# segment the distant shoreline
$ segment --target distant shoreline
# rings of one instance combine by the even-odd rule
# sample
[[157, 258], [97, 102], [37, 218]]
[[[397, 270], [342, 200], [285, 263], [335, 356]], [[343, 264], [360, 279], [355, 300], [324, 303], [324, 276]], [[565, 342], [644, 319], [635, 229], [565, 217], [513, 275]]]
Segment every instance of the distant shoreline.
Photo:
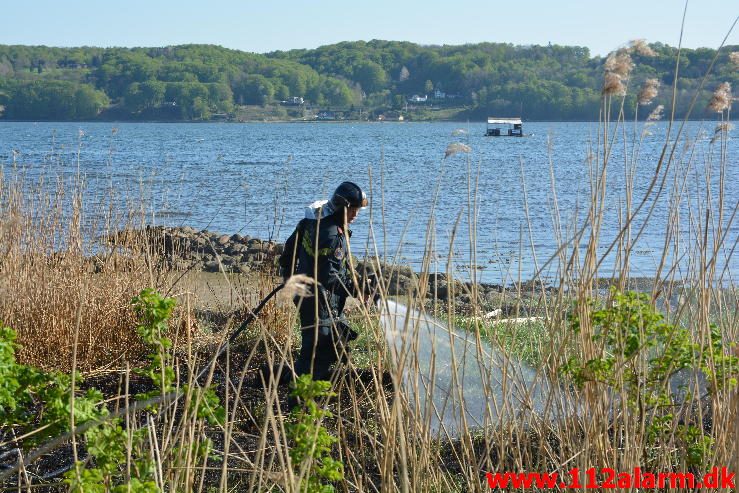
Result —
[[[0, 119], [0, 123], [111, 123], [170, 124], [252, 124], [256, 123], [263, 124], [282, 124], [286, 123], [295, 124], [344, 124], [348, 123], [355, 124], [405, 124], [456, 123], [471, 123], [485, 125], [485, 120], [448, 119], [410, 120], [386, 120], [382, 121], [374, 120], [249, 120], [239, 121], [229, 120], [225, 121], [211, 120], [204, 121], [192, 120], [22, 120]], [[598, 123], [598, 120], [527, 120], [524, 117], [523, 122], [528, 124], [543, 123]], [[688, 122], [713, 122], [713, 120], [701, 119], [689, 119]], [[729, 122], [737, 122], [734, 117]], [[646, 120], [639, 120], [640, 124]], [[676, 119], [681, 122], [686, 120]]]

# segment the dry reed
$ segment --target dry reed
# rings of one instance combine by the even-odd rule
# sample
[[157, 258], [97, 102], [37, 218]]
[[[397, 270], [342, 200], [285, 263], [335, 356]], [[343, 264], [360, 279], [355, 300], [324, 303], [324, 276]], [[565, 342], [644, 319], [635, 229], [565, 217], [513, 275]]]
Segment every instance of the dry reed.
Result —
[[454, 155], [458, 153], [467, 153], [471, 152], [471, 148], [467, 144], [461, 143], [452, 143], [447, 146], [445, 151], [444, 158], [447, 158]]
[[637, 53], [642, 56], [648, 57], [652, 57], [656, 56], [656, 52], [648, 45], [644, 39], [638, 39], [630, 41], [630, 48], [633, 52]]
[[730, 109], [732, 100], [731, 87], [730, 82], [722, 82], [714, 92], [708, 106], [710, 110], [720, 113], [729, 109]]
[[68, 371], [72, 362], [76, 315], [80, 312], [79, 339], [76, 357], [79, 370], [86, 371], [108, 367], [123, 367], [125, 360], [137, 360], [143, 348], [135, 331], [136, 325], [130, 299], [152, 283], [151, 268], [157, 257], [130, 238], [113, 245], [91, 239], [107, 237], [113, 232], [94, 211], [84, 211], [81, 187], [75, 182], [65, 182], [60, 179], [51, 186], [43, 181], [33, 181], [20, 174], [5, 174], [0, 177], [0, 246], [2, 253], [0, 260], [0, 319], [18, 332], [19, 358], [23, 362], [41, 367]]
[[658, 79], [652, 78], [648, 78], [644, 83], [639, 93], [637, 100], [640, 105], [647, 105], [651, 103], [654, 98], [658, 95], [659, 83]]

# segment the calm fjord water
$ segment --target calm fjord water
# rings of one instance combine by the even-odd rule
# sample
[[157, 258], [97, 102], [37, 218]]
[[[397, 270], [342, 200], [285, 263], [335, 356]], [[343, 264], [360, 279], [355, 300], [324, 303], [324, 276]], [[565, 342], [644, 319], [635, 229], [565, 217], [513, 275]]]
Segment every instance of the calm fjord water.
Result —
[[[328, 197], [336, 184], [349, 179], [371, 191], [372, 206], [355, 221], [352, 250], [361, 257], [369, 240], [376, 243], [379, 252], [394, 256], [400, 245], [400, 261], [418, 265], [424, 249], [429, 218], [434, 216], [434, 246], [440, 272], [445, 270], [451, 234], [457, 224], [453, 248], [457, 270], [464, 270], [470, 256], [470, 224], [476, 221], [477, 277], [484, 282], [505, 282], [529, 278], [557, 248], [553, 218], [553, 189], [565, 235], [570, 234], [576, 213], [582, 221], [589, 198], [590, 169], [586, 158], [598, 132], [596, 123], [525, 123], [526, 138], [485, 138], [483, 123], [190, 124], [126, 123], [36, 123], [0, 122], [0, 161], [7, 172], [14, 162], [32, 178], [40, 175], [74, 177], [79, 169], [89, 193], [89, 210], [113, 188], [120, 209], [145, 200], [153, 223], [183, 225], [264, 238], [286, 239], [308, 203]], [[697, 217], [697, 201], [705, 196], [705, 168], [712, 168], [712, 187], [718, 182], [718, 144], [709, 144], [716, 122], [689, 122], [684, 135], [697, 142], [691, 163], [686, 160], [674, 169], [678, 176], [689, 174], [681, 208], [680, 229], [686, 234]], [[635, 251], [633, 275], [652, 276], [663, 248], [672, 174]], [[601, 243], [603, 252], [618, 229], [617, 209], [625, 200], [623, 142], [616, 142], [609, 167], [607, 200], [609, 207]], [[635, 180], [635, 202], [641, 199], [652, 177], [665, 135], [665, 122], [653, 126], [642, 147]], [[725, 210], [731, 212], [739, 200], [738, 141], [729, 139]], [[448, 144], [462, 141], [472, 148], [471, 154], [459, 153], [443, 159]], [[726, 237], [730, 249], [739, 234], [739, 223], [734, 224]], [[728, 271], [739, 273], [738, 261], [731, 257]], [[608, 275], [611, 263], [605, 262], [602, 275]], [[553, 276], [557, 266], [552, 264], [545, 272]], [[469, 215], [470, 200], [478, 213]], [[437, 186], [440, 194], [432, 212]]]

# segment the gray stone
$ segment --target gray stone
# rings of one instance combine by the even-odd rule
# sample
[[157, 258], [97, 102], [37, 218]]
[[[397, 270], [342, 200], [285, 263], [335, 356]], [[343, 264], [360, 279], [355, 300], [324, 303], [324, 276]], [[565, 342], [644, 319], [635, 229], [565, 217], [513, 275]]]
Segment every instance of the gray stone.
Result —
[[486, 292], [482, 296], [483, 300], [488, 303], [492, 304], [498, 302], [500, 299], [500, 297], [496, 291], [491, 290]]
[[230, 237], [229, 236], [224, 234], [224, 235], [219, 236], [217, 239], [217, 244], [223, 246], [229, 243], [230, 239]]
[[499, 293], [503, 291], [503, 287], [501, 285], [497, 284], [493, 284], [481, 283], [480, 285], [480, 289], [486, 293]]
[[[436, 295], [439, 300], [447, 300], [448, 296], [448, 287], [446, 282], [440, 282], [436, 287]], [[434, 296], [433, 287], [430, 291], [430, 296]]]
[[249, 273], [251, 270], [251, 268], [249, 264], [247, 263], [242, 263], [238, 264], [238, 269], [240, 273], [245, 274]]
[[413, 283], [411, 279], [405, 276], [395, 274], [392, 278], [389, 283], [389, 290], [390, 294], [394, 295], [403, 294], [409, 293], [413, 287]]
[[428, 276], [428, 283], [431, 288], [437, 283], [442, 284], [440, 283], [445, 283], [446, 279], [446, 275], [442, 273], [430, 273]]
[[242, 239], [241, 235], [240, 235], [237, 233], [230, 236], [230, 241], [235, 242], [240, 242]]
[[240, 243], [235, 243], [231, 245], [230, 245], [227, 251], [230, 255], [233, 255], [240, 254], [248, 250], [248, 248], [244, 245]]
[[396, 271], [400, 274], [404, 276], [409, 277], [413, 276], [414, 272], [410, 266], [397, 266], [393, 269]]
[[204, 270], [208, 272], [218, 272], [219, 270], [219, 264], [216, 260], [211, 260], [204, 263]]

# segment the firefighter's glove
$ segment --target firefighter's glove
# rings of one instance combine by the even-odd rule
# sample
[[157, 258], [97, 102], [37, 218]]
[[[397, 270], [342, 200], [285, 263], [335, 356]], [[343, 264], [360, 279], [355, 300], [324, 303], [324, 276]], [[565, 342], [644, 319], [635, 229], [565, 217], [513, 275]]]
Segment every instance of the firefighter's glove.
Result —
[[371, 300], [373, 304], [376, 304], [378, 299], [380, 298], [379, 291], [379, 282], [377, 276], [374, 272], [367, 272], [363, 277], [361, 282], [362, 290], [362, 295], [367, 301]]

